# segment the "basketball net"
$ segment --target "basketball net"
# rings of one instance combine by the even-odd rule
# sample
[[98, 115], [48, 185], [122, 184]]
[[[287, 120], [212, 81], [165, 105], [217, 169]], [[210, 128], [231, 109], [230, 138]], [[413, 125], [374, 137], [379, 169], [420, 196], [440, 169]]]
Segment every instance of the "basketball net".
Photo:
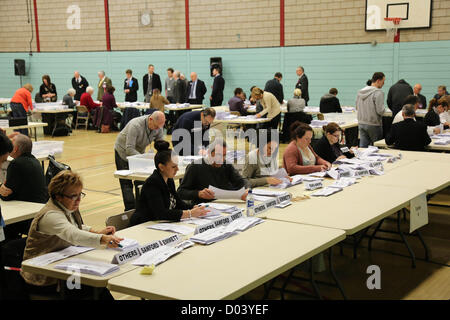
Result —
[[386, 36], [389, 38], [394, 38], [398, 36], [398, 28], [400, 23], [402, 19], [400, 18], [384, 18], [385, 21], [388, 26], [386, 28]]

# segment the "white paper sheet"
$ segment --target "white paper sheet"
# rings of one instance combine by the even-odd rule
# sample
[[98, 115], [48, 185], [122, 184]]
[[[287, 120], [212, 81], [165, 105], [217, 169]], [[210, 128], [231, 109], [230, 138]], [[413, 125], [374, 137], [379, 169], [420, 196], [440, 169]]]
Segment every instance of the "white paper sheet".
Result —
[[209, 189], [214, 192], [214, 195], [215, 199], [241, 199], [242, 195], [246, 192], [244, 187], [240, 189], [235, 191], [233, 190], [226, 190], [214, 187], [214, 186], [209, 185], [208, 189]]
[[180, 247], [181, 243], [177, 247], [165, 246], [159, 248], [145, 253], [131, 263], [136, 266], [148, 266], [154, 264], [155, 266], [165, 261], [171, 257], [183, 251], [183, 246]]
[[194, 228], [177, 224], [173, 223], [161, 223], [153, 225], [146, 227], [149, 229], [161, 230], [166, 231], [170, 231], [181, 234], [185, 235], [189, 235], [189, 234], [194, 232], [195, 230]]
[[98, 276], [106, 276], [110, 274], [119, 270], [119, 266], [114, 264], [106, 263], [101, 262], [74, 258], [61, 263], [55, 266], [56, 269], [60, 269], [70, 271], [83, 273], [90, 274]]
[[118, 170], [113, 174], [123, 176], [127, 176], [133, 173], [131, 170]]
[[332, 187], [325, 187], [327, 188], [323, 188], [316, 192], [311, 194], [311, 196], [327, 196], [331, 195], [340, 191], [342, 191], [342, 188]]
[[94, 250], [94, 248], [89, 247], [75, 246], [71, 246], [62, 250], [55, 252], [48, 253], [31, 259], [28, 262], [33, 265], [38, 266], [45, 266], [57, 261], [76, 255], [89, 251]]

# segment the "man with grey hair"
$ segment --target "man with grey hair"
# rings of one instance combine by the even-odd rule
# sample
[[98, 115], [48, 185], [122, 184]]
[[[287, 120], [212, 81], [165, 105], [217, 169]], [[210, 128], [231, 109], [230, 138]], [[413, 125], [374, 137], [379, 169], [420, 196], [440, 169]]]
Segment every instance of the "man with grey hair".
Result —
[[[193, 163], [187, 166], [185, 175], [177, 191], [180, 197], [185, 200], [190, 200], [196, 204], [207, 201], [208, 202], [215, 199], [215, 193], [208, 187], [211, 186], [226, 190], [239, 190], [250, 185], [248, 181], [241, 176], [232, 164], [225, 163], [227, 147], [225, 141], [216, 138], [208, 147], [207, 157], [202, 159], [201, 163]], [[248, 191], [247, 189], [239, 198], [245, 201]]]
[[13, 151], [9, 154], [14, 159], [9, 165], [7, 169], [6, 180], [4, 184], [0, 186], [0, 195], [1, 199], [7, 201], [12, 200], [16, 200], [40, 203], [46, 203], [48, 199], [48, 195], [45, 178], [40, 162], [31, 154], [32, 148], [32, 141], [29, 137], [22, 134], [19, 134], [13, 138]]
[[202, 80], [198, 79], [197, 73], [195, 72], [191, 72], [190, 76], [192, 80], [188, 83], [186, 91], [186, 102], [190, 103], [191, 104], [199, 105], [203, 104], [204, 95], [206, 94], [207, 90], [205, 84]]
[[103, 71], [99, 71], [98, 74], [99, 80], [100, 78], [98, 85], [98, 92], [97, 99], [98, 101], [102, 101], [102, 98], [104, 93], [107, 86], [112, 86], [112, 82], [111, 79], [105, 76], [105, 72]]
[[81, 76], [79, 72], [77, 71], [74, 72], [74, 76], [72, 79], [72, 84], [73, 90], [74, 88], [76, 92], [74, 96], [74, 100], [79, 101], [83, 93], [86, 92], [86, 88], [90, 85], [89, 84], [85, 77]]
[[[117, 137], [114, 148], [115, 152], [115, 161], [117, 170], [129, 170], [129, 166], [127, 157], [145, 153], [145, 149], [154, 141], [163, 139], [163, 129], [165, 122], [165, 116], [163, 112], [159, 111], [155, 111], [150, 115], [146, 115], [132, 119], [122, 130]], [[119, 179], [126, 211], [135, 208], [135, 199], [133, 193], [133, 183], [129, 180]], [[135, 187], [139, 184], [135, 182]]]
[[308, 80], [307, 76], [304, 73], [304, 69], [302, 66], [298, 66], [296, 70], [296, 73], [299, 78], [296, 84], [295, 88], [296, 88], [300, 89], [302, 94], [301, 97], [305, 100], [305, 104], [307, 107], [309, 101]]
[[419, 108], [422, 109], [426, 109], [427, 107], [427, 100], [425, 96], [424, 96], [420, 93], [422, 89], [422, 85], [418, 83], [414, 85], [413, 90], [414, 96], [416, 96], [418, 97], [420, 101]]
[[425, 151], [425, 147], [431, 143], [431, 139], [427, 132], [427, 126], [423, 122], [415, 121], [415, 106], [411, 104], [405, 104], [402, 109], [403, 121], [393, 124], [391, 128], [391, 132], [386, 137], [386, 144], [390, 145], [394, 145], [397, 149], [413, 151]]
[[173, 74], [174, 83], [174, 87], [173, 98], [174, 103], [184, 103], [185, 101], [186, 85], [184, 81], [180, 79], [180, 72], [179, 70], [175, 70]]

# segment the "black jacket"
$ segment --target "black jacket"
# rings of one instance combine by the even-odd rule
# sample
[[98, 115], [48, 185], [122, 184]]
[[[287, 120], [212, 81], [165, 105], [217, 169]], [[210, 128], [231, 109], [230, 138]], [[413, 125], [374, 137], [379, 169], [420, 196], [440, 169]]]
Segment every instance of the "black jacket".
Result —
[[[192, 101], [192, 104], [203, 104], [204, 95], [206, 94], [207, 90], [205, 84], [202, 80], [198, 79], [197, 78], [197, 83], [195, 92], [196, 98], [196, 99]], [[191, 90], [191, 86], [193, 85], [193, 81], [189, 81], [187, 86], [186, 88], [186, 92], [185, 96], [186, 102], [189, 102], [189, 98]]]
[[440, 118], [438, 114], [432, 109], [433, 110], [428, 111], [424, 118], [424, 124], [428, 126], [436, 126], [440, 125]]
[[48, 195], [45, 177], [40, 162], [30, 153], [24, 153], [9, 164], [7, 171], [5, 186], [12, 190], [12, 194], [6, 197], [0, 196], [4, 200], [16, 200], [40, 203], [46, 203], [48, 200]]
[[394, 117], [402, 108], [405, 100], [407, 96], [413, 94], [413, 89], [405, 80], [401, 79], [389, 89], [387, 100], [387, 104], [389, 108], [392, 112], [392, 117]]
[[174, 91], [173, 96], [175, 103], [185, 103], [186, 101], [186, 96], [185, 98], [186, 92], [186, 85], [185, 81], [179, 79], [175, 81], [174, 86]]
[[339, 100], [335, 95], [331, 94], [326, 94], [321, 98], [320, 103], [320, 112], [323, 113], [342, 113], [342, 111]]
[[[159, 74], [153, 73], [152, 80], [152, 89], [156, 89], [156, 88], [160, 90], [161, 93], [162, 91], [162, 86]], [[143, 89], [144, 97], [147, 93], [148, 89], [148, 72], [143, 78]]]
[[304, 74], [302, 74], [302, 75], [297, 82], [295, 88], [299, 88], [302, 92], [302, 96], [301, 96], [305, 101], [307, 106], [307, 102], [309, 101], [308, 83], [308, 79], [306, 75]]
[[219, 106], [222, 104], [223, 98], [223, 92], [225, 85], [225, 81], [223, 77], [219, 74], [214, 78], [212, 92], [211, 96], [212, 98], [211, 102], [211, 106]]
[[284, 96], [283, 87], [281, 83], [275, 78], [272, 79], [266, 82], [265, 86], [264, 91], [267, 91], [273, 94], [281, 105], [283, 102]]
[[42, 99], [45, 99], [41, 96], [45, 94], [52, 93], [56, 95], [51, 98], [51, 102], [56, 102], [57, 100], [57, 96], [56, 85], [55, 87], [54, 83], [50, 83], [50, 86], [48, 87], [43, 83], [42, 85], [41, 83], [39, 94]]
[[227, 190], [238, 190], [247, 185], [247, 181], [236, 171], [232, 164], [224, 164], [220, 167], [217, 168], [207, 164], [203, 159], [201, 164], [190, 164], [186, 169], [185, 175], [178, 189], [179, 196], [185, 200], [191, 200], [195, 203], [208, 202], [208, 200], [198, 198], [198, 192], [211, 185], [215, 187]]
[[[147, 179], [142, 187], [139, 200], [137, 202], [137, 207], [135, 212], [130, 219], [130, 226], [132, 226], [149, 221], [159, 220], [180, 221], [182, 215], [182, 211], [191, 209], [192, 206], [184, 202], [178, 195], [175, 189], [175, 185], [173, 179], [168, 179], [166, 184], [159, 170], [155, 169], [152, 175]], [[170, 194], [172, 194], [176, 201], [176, 209], [169, 209], [170, 203]]]
[[[199, 134], [200, 137], [202, 137], [202, 145], [206, 148], [209, 144], [209, 135], [207, 132], [210, 126], [204, 127], [201, 124], [201, 111], [191, 111], [184, 113], [179, 117], [174, 126], [172, 134], [172, 143], [174, 147], [185, 138], [177, 137], [175, 131], [178, 129], [184, 129], [188, 131], [191, 137], [190, 142], [190, 149], [186, 154], [182, 149], [178, 154], [183, 156], [192, 155], [197, 155], [201, 145], [195, 144], [195, 136], [194, 132], [197, 130], [201, 131], [201, 135]], [[195, 128], [194, 125], [197, 120], [197, 125]]]
[[394, 144], [396, 148], [403, 150], [416, 151], [424, 151], [426, 146], [431, 143], [431, 139], [427, 132], [427, 128], [425, 124], [410, 118], [392, 125], [390, 134], [386, 135], [386, 144], [390, 145]]
[[323, 135], [322, 138], [317, 141], [313, 148], [314, 150], [320, 157], [329, 162], [332, 163], [339, 157], [343, 155], [344, 155], [348, 158], [353, 158], [354, 156], [355, 155], [350, 152], [343, 153], [339, 144], [337, 143], [333, 145], [331, 145], [325, 135]]
[[86, 92], [86, 89], [89, 85], [88, 81], [84, 77], [80, 75], [81, 80], [79, 84], [76, 81], [75, 77], [72, 78], [72, 86], [76, 91], [76, 93], [74, 97], [74, 100], [80, 101], [81, 95]]
[[128, 89], [130, 90], [129, 92], [125, 94], [125, 101], [128, 102], [135, 102], [138, 100], [137, 97], [137, 92], [139, 88], [138, 80], [135, 78], [133, 76], [131, 80], [132, 82], [131, 86], [127, 85], [127, 77], [124, 81], [124, 90]]
[[427, 102], [426, 97], [421, 94], [418, 94], [418, 97], [420, 101], [421, 107], [419, 108], [424, 109], [425, 109], [429, 106], [427, 106]]

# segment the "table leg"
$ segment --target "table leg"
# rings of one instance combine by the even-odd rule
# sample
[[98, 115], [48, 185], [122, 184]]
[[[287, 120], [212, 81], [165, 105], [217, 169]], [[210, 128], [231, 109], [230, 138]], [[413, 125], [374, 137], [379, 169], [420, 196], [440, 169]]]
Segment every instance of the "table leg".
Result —
[[312, 285], [316, 295], [320, 301], [321, 299], [322, 301], [322, 297], [318, 288], [317, 284], [315, 280], [313, 267], [313, 263], [312, 258], [309, 259], [310, 273], [310, 279], [311, 285]]
[[332, 247], [329, 248], [329, 253], [328, 257], [329, 265], [330, 272], [334, 280], [342, 295], [345, 301], [347, 298], [344, 291], [342, 286], [339, 281], [335, 273], [332, 261]]
[[406, 239], [406, 238], [401, 230], [400, 225], [401, 219], [401, 215], [399, 211], [397, 214], [397, 230], [404, 243], [408, 250], [410, 254], [412, 261], [412, 268], [415, 268], [416, 266], [415, 259], [415, 255], [412, 249]]

